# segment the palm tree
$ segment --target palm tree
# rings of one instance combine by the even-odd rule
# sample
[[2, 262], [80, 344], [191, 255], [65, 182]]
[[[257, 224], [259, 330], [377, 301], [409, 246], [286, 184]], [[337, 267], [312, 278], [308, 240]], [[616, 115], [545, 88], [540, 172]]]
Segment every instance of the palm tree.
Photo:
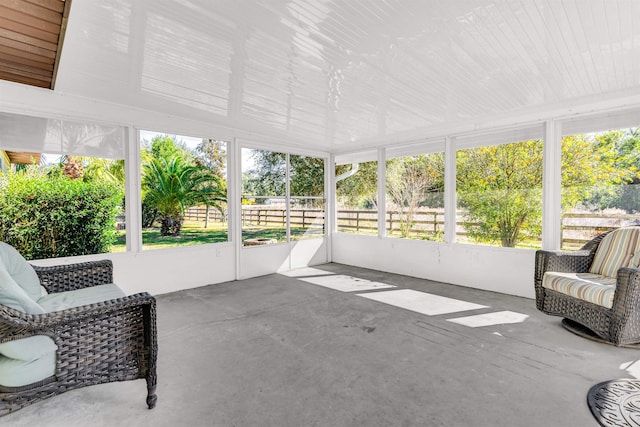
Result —
[[175, 156], [168, 159], [164, 158], [152, 158], [143, 166], [144, 170], [143, 186], [145, 190], [144, 202], [154, 207], [158, 211], [161, 222], [161, 236], [179, 236], [185, 210], [190, 207], [202, 204], [220, 209], [220, 203], [226, 201], [226, 191], [221, 180], [208, 169], [187, 163], [179, 156]]

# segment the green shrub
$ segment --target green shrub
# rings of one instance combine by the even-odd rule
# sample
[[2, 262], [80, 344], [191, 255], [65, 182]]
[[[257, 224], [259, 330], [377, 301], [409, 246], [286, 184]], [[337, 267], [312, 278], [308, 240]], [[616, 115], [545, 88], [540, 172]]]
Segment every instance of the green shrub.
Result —
[[38, 259], [92, 254], [109, 252], [110, 246], [116, 239], [115, 219], [120, 209], [122, 198], [122, 192], [116, 185], [100, 182], [85, 182], [62, 176], [47, 177], [40, 174], [26, 173], [14, 173], [0, 176], [0, 239], [13, 246], [27, 259]]
[[142, 213], [141, 211], [142, 219], [142, 228], [151, 228], [154, 224], [159, 215], [158, 211], [155, 207], [143, 200], [142, 205]]

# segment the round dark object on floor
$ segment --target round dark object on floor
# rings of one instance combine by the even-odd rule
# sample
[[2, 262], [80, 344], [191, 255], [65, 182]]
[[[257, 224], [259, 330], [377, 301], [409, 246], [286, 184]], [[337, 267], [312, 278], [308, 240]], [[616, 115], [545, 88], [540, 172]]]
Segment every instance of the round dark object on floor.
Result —
[[636, 379], [618, 379], [602, 382], [592, 387], [589, 391], [587, 400], [590, 409], [592, 413], [601, 426], [611, 427], [640, 426], [640, 380]]

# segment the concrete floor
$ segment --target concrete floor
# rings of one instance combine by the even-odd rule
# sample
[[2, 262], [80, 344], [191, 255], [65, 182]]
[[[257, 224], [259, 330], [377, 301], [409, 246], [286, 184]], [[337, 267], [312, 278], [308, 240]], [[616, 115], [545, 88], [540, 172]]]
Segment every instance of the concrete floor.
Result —
[[446, 321], [462, 313], [428, 316], [277, 274], [158, 296], [159, 360], [158, 406], [153, 410], [145, 409], [146, 386], [144, 380], [94, 386], [57, 396], [0, 419], [1, 426], [279, 426], [598, 426], [587, 407], [586, 396], [590, 386], [605, 380], [632, 376], [624, 368], [640, 358], [640, 352], [596, 343], [571, 334], [561, 327], [560, 319], [539, 314], [532, 300], [330, 263], [316, 268], [477, 303], [488, 307], [464, 315], [509, 310], [529, 315], [525, 322], [472, 328]]

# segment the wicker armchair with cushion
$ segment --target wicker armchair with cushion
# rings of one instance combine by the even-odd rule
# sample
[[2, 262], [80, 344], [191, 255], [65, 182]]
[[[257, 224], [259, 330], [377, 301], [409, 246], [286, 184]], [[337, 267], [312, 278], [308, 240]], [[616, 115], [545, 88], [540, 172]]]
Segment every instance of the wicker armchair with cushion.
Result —
[[556, 252], [540, 250], [536, 252], [534, 281], [537, 308], [546, 314], [564, 317], [563, 325], [574, 332], [620, 346], [631, 345], [640, 342], [640, 227], [624, 227], [600, 235], [583, 246], [580, 250], [569, 252]]
[[147, 405], [151, 410], [155, 405], [157, 343], [155, 298], [147, 293], [126, 296], [112, 281], [112, 261], [106, 260], [48, 267], [33, 267], [10, 245], [0, 242], [0, 416], [43, 399], [77, 388], [95, 384], [144, 378], [148, 384]]

